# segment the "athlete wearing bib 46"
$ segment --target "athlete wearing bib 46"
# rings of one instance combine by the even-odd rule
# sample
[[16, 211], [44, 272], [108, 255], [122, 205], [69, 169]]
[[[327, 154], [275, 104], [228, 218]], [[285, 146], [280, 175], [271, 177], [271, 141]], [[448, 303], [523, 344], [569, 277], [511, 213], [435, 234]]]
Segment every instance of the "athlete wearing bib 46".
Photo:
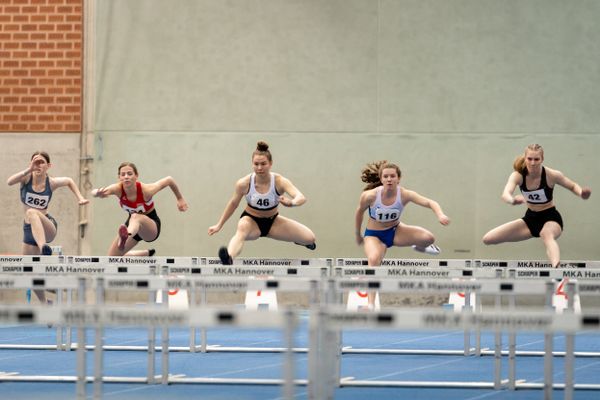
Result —
[[255, 240], [261, 237], [268, 237], [273, 239], [296, 243], [312, 250], [316, 248], [314, 233], [307, 227], [297, 221], [278, 215], [278, 204], [288, 207], [300, 206], [306, 202], [304, 195], [294, 186], [290, 180], [280, 175], [271, 172], [272, 156], [267, 143], [260, 141], [252, 156], [252, 164], [253, 172], [237, 181], [233, 195], [227, 204], [217, 224], [208, 228], [208, 235], [212, 235], [221, 230], [226, 221], [230, 218], [241, 202], [242, 198], [246, 199], [247, 205], [240, 217], [235, 235], [231, 239], [227, 247], [223, 246], [219, 250], [218, 255], [223, 265], [233, 264], [233, 258], [239, 255], [242, 250], [244, 242], [248, 240]]
[[[560, 260], [560, 251], [557, 241], [563, 230], [563, 218], [553, 204], [553, 191], [556, 184], [563, 186], [584, 200], [589, 198], [591, 194], [591, 189], [582, 187], [568, 178], [559, 171], [543, 166], [544, 154], [543, 147], [535, 143], [527, 146], [523, 155], [518, 157], [513, 165], [514, 171], [510, 176], [502, 194], [502, 200], [512, 205], [527, 204], [527, 210], [524, 217], [501, 225], [484, 234], [483, 241], [487, 245], [526, 240], [533, 237], [539, 237], [543, 240], [548, 258], [553, 266], [558, 267]], [[521, 191], [521, 195], [512, 196], [518, 186]]]
[[[355, 214], [355, 233], [357, 245], [363, 245], [369, 266], [380, 266], [388, 248], [394, 246], [402, 247], [409, 246], [418, 251], [430, 254], [439, 254], [439, 248], [433, 244], [435, 240], [434, 235], [422, 227], [408, 225], [400, 222], [400, 217], [407, 204], [411, 202], [432, 210], [442, 225], [447, 225], [450, 221], [437, 202], [405, 188], [400, 186], [401, 171], [397, 165], [383, 161], [379, 161], [367, 165], [362, 172], [362, 179], [367, 185], [361, 195]], [[363, 238], [361, 234], [364, 213], [368, 210], [369, 216]], [[368, 300], [369, 308], [374, 308], [375, 293], [368, 293]]]
[[[7, 181], [8, 185], [20, 184], [20, 197], [24, 210], [22, 253], [26, 255], [52, 255], [52, 248], [47, 244], [53, 241], [57, 233], [57, 221], [47, 212], [54, 191], [62, 187], [68, 187], [78, 200], [79, 205], [85, 205], [90, 201], [83, 197], [73, 179], [66, 177], [52, 177], [47, 174], [52, 165], [48, 153], [43, 151], [37, 151], [32, 156], [28, 168], [9, 177]], [[45, 292], [38, 290], [34, 291], [41, 302], [46, 302]]]
[[134, 163], [124, 162], [118, 167], [118, 175], [119, 183], [92, 190], [92, 196], [103, 198], [112, 195], [118, 197], [120, 206], [128, 215], [127, 220], [118, 229], [117, 236], [110, 245], [108, 255], [112, 256], [133, 255], [152, 255], [155, 250], [130, 251], [140, 241], [153, 242], [159, 237], [161, 229], [161, 221], [155, 209], [153, 196], [164, 188], [169, 187], [176, 197], [178, 210], [183, 212], [187, 210], [188, 206], [173, 178], [169, 176], [161, 179], [153, 183], [147, 184], [138, 181], [138, 170]]

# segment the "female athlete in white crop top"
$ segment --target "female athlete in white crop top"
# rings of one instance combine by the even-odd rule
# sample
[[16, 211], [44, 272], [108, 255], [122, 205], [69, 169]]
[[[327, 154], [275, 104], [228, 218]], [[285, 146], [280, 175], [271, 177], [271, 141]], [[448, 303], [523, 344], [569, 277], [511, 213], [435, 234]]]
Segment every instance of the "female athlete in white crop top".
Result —
[[[386, 161], [379, 161], [368, 165], [362, 172], [362, 180], [368, 184], [361, 195], [355, 215], [355, 230], [356, 242], [360, 245], [364, 243], [364, 250], [367, 257], [369, 266], [380, 266], [388, 247], [395, 246], [412, 246], [415, 250], [432, 254], [439, 254], [439, 248], [433, 244], [435, 239], [432, 233], [422, 227], [408, 225], [400, 222], [400, 216], [406, 205], [410, 202], [429, 208], [433, 211], [442, 225], [448, 225], [450, 221], [437, 202], [399, 185], [401, 174], [399, 167]], [[361, 234], [364, 212], [369, 210], [369, 216], [366, 229], [363, 238]], [[373, 307], [375, 298], [374, 293], [368, 293], [369, 308]]]
[[271, 173], [272, 157], [267, 143], [259, 141], [257, 147], [252, 156], [253, 173], [238, 180], [235, 186], [234, 194], [227, 204], [217, 224], [208, 228], [208, 235], [212, 235], [220, 231], [225, 223], [231, 216], [237, 208], [242, 199], [246, 197], [247, 205], [238, 223], [236, 233], [231, 239], [227, 247], [221, 247], [218, 254], [223, 264], [227, 265], [233, 263], [233, 258], [239, 255], [242, 250], [244, 242], [248, 240], [255, 240], [263, 236], [278, 240], [297, 243], [312, 250], [316, 248], [314, 233], [306, 226], [296, 221], [278, 214], [278, 204], [288, 207], [300, 206], [306, 202], [306, 198], [293, 184], [290, 180], [278, 174]]

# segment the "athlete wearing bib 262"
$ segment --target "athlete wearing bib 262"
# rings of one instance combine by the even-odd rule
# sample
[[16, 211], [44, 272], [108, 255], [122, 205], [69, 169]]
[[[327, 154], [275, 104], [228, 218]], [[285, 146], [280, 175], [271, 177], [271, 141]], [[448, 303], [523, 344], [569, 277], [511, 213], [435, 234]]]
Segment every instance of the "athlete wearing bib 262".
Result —
[[261, 237], [267, 237], [279, 240], [291, 242], [304, 246], [312, 250], [316, 248], [314, 233], [307, 227], [297, 221], [278, 215], [278, 204], [288, 207], [300, 206], [306, 202], [304, 195], [287, 179], [280, 175], [271, 172], [272, 156], [267, 143], [260, 141], [252, 156], [252, 165], [254, 172], [238, 180], [236, 184], [234, 193], [224, 210], [217, 224], [208, 228], [208, 234], [212, 235], [218, 232], [238, 207], [241, 200], [245, 197], [247, 205], [240, 218], [235, 235], [231, 239], [227, 247], [221, 247], [218, 254], [223, 264], [232, 264], [233, 258], [239, 255], [246, 240], [255, 240]]
[[[355, 215], [355, 233], [357, 245], [364, 244], [364, 250], [367, 257], [369, 266], [380, 266], [388, 248], [394, 246], [409, 246], [418, 251], [430, 254], [439, 254], [439, 248], [433, 244], [435, 239], [432, 233], [421, 227], [408, 225], [400, 222], [401, 214], [408, 203], [412, 202], [418, 205], [429, 208], [433, 211], [441, 224], [446, 226], [450, 221], [438, 203], [415, 192], [400, 186], [401, 171], [397, 165], [383, 161], [368, 164], [362, 172], [362, 181], [368, 184], [361, 195]], [[369, 216], [363, 238], [361, 232], [364, 213], [368, 210]], [[373, 293], [368, 293], [368, 300], [369, 308], [373, 308], [375, 297]]]
[[[489, 231], [483, 238], [483, 242], [487, 245], [526, 240], [532, 237], [539, 237], [543, 240], [548, 258], [553, 266], [558, 267], [560, 259], [560, 251], [557, 241], [562, 232], [563, 226], [562, 217], [555, 207], [553, 201], [553, 191], [556, 184], [565, 187], [584, 200], [590, 197], [592, 191], [588, 188], [583, 188], [568, 178], [559, 171], [543, 166], [544, 154], [543, 148], [537, 144], [530, 144], [525, 150], [524, 154], [516, 159], [513, 166], [514, 171], [510, 176], [502, 194], [502, 200], [512, 205], [527, 204], [527, 210], [524, 217], [504, 224]], [[514, 191], [518, 186], [522, 194], [513, 196]]]
[[139, 181], [137, 168], [133, 163], [125, 162], [118, 167], [118, 178], [120, 182], [106, 187], [92, 190], [92, 196], [103, 198], [112, 195], [118, 197], [120, 206], [128, 215], [127, 220], [119, 227], [117, 236], [112, 243], [107, 254], [114, 256], [129, 255], [152, 255], [155, 249], [136, 251], [130, 251], [139, 241], [154, 242], [160, 234], [161, 228], [161, 222], [154, 205], [153, 196], [164, 188], [169, 187], [173, 192], [176, 198], [179, 211], [186, 211], [188, 206], [173, 178], [169, 176], [150, 184], [146, 184]]
[[[28, 255], [52, 255], [52, 248], [47, 244], [53, 241], [57, 233], [57, 221], [47, 212], [54, 191], [62, 187], [68, 187], [78, 199], [79, 205], [86, 205], [89, 201], [82, 196], [77, 186], [70, 177], [52, 177], [48, 175], [48, 171], [51, 166], [49, 154], [41, 150], [32, 155], [28, 168], [15, 174], [8, 178], [7, 184], [12, 185], [20, 183], [20, 198], [24, 208], [23, 235], [22, 253]], [[45, 292], [36, 290], [35, 292], [41, 302], [46, 302]]]

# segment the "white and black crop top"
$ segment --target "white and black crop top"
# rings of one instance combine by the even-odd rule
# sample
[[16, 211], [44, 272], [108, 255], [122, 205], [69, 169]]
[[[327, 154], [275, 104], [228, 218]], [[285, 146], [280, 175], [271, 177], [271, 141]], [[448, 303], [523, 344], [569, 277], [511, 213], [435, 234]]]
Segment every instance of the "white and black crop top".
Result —
[[275, 185], [275, 177], [273, 173], [270, 173], [270, 186], [268, 191], [264, 194], [260, 193], [256, 190], [255, 183], [256, 174], [252, 173], [250, 177], [250, 184], [248, 193], [246, 195], [247, 204], [252, 208], [259, 210], [270, 210], [276, 208], [279, 203], [279, 198], [280, 194], [277, 191]]
[[541, 176], [539, 188], [532, 190], [527, 189], [526, 182], [526, 176], [522, 173], [522, 183], [519, 188], [527, 203], [534, 204], [545, 204], [551, 202], [553, 198], [553, 188], [549, 187], [547, 183], [546, 176], [546, 172], [543, 166]]
[[396, 198], [393, 204], [389, 205], [383, 205], [381, 198], [381, 194], [384, 186], [379, 186], [376, 190], [376, 198], [373, 204], [369, 206], [369, 217], [379, 222], [386, 222], [395, 221], [399, 220], [401, 214], [403, 210], [404, 206], [401, 200], [401, 193], [400, 186], [397, 187], [397, 193]]

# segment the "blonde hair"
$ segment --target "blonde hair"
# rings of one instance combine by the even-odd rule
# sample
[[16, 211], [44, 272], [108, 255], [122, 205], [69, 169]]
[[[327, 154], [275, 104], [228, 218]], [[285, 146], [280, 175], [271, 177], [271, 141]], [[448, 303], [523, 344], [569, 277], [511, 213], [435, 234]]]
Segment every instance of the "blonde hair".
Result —
[[542, 146], [538, 144], [529, 144], [525, 149], [523, 154], [517, 157], [513, 163], [513, 169], [523, 175], [527, 175], [527, 170], [525, 162], [525, 156], [528, 151], [540, 152], [543, 160], [544, 151]]
[[262, 141], [258, 141], [257, 144], [256, 150], [255, 150], [252, 155], [252, 159], [256, 155], [261, 155], [266, 156], [269, 162], [272, 162], [272, 156], [270, 151], [269, 150], [269, 146], [266, 142]]
[[361, 181], [368, 184], [364, 187], [363, 191], [369, 190], [377, 187], [382, 185], [381, 180], [381, 174], [384, 169], [390, 168], [395, 169], [397, 173], [399, 178], [401, 177], [401, 170], [396, 164], [388, 162], [387, 160], [381, 160], [374, 162], [368, 163], [363, 169], [361, 173]]

